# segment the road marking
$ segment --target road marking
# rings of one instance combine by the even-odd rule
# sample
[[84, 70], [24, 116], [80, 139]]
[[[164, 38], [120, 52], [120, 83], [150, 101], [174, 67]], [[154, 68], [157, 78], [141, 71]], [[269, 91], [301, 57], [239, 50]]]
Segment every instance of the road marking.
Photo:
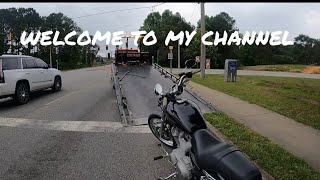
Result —
[[144, 118], [142, 118], [132, 119], [132, 121], [135, 126], [138, 125], [148, 125], [148, 117]]
[[13, 118], [4, 118], [0, 117], [0, 126], [10, 127], [25, 128], [33, 129], [50, 130], [64, 131], [85, 132], [99, 132], [122, 133], [151, 133], [151, 132], [148, 126], [131, 126], [125, 127], [119, 122], [114, 122], [92, 121], [59, 121], [37, 120], [33, 119]]
[[76, 92], [77, 92], [79, 91], [74, 91], [70, 93], [61, 97], [50, 102], [44, 105], [46, 105], [47, 106], [53, 103], [58, 101], [63, 98], [68, 96]]

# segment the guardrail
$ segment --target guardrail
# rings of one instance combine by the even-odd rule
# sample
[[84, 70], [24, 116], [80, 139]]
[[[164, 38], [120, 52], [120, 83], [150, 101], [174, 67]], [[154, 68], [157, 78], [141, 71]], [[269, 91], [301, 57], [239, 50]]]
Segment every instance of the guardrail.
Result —
[[165, 69], [156, 63], [154, 63], [155, 70], [156, 69], [158, 69], [162, 75], [166, 75], [165, 76], [170, 78], [172, 81], [176, 82], [180, 79], [173, 74], [169, 72]]

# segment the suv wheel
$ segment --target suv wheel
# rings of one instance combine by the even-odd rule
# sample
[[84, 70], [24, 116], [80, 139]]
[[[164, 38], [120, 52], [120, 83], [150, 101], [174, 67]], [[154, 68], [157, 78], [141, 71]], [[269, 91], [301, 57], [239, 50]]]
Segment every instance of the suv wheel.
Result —
[[57, 76], [55, 78], [53, 88], [52, 86], [53, 91], [57, 92], [61, 90], [62, 84], [61, 77]]
[[24, 104], [28, 102], [30, 98], [30, 91], [29, 87], [27, 83], [22, 82], [17, 84], [15, 93], [14, 97], [14, 101], [18, 104], [21, 105], [19, 104]]

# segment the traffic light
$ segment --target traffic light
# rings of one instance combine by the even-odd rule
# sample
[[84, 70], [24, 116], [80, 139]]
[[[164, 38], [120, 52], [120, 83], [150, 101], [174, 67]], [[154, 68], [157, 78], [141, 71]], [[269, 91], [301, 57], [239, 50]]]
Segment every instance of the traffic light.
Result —
[[106, 45], [106, 50], [108, 50], [108, 45]]
[[12, 32], [8, 33], [7, 37], [8, 41], [11, 41], [12, 39], [12, 33], [10, 33]]
[[110, 59], [110, 53], [108, 53], [108, 59]]

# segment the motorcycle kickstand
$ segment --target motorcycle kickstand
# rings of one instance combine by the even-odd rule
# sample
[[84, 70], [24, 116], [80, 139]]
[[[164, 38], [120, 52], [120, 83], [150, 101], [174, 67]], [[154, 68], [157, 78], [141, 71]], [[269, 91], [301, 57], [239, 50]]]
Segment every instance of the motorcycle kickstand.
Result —
[[166, 156], [169, 156], [169, 154], [165, 149], [162, 143], [161, 146], [161, 147], [164, 152], [165, 152]]
[[158, 177], [157, 180], [167, 180], [171, 178], [172, 177], [176, 178], [174, 177], [176, 177], [178, 173], [176, 172], [175, 172], [170, 175], [164, 178], [162, 178]]
[[166, 157], [169, 157], [170, 156], [168, 152], [163, 148], [162, 144], [159, 144], [159, 147], [160, 145], [165, 153], [166, 154], [161, 156], [155, 157], [154, 156], [154, 160], [164, 159], [162, 158]]

